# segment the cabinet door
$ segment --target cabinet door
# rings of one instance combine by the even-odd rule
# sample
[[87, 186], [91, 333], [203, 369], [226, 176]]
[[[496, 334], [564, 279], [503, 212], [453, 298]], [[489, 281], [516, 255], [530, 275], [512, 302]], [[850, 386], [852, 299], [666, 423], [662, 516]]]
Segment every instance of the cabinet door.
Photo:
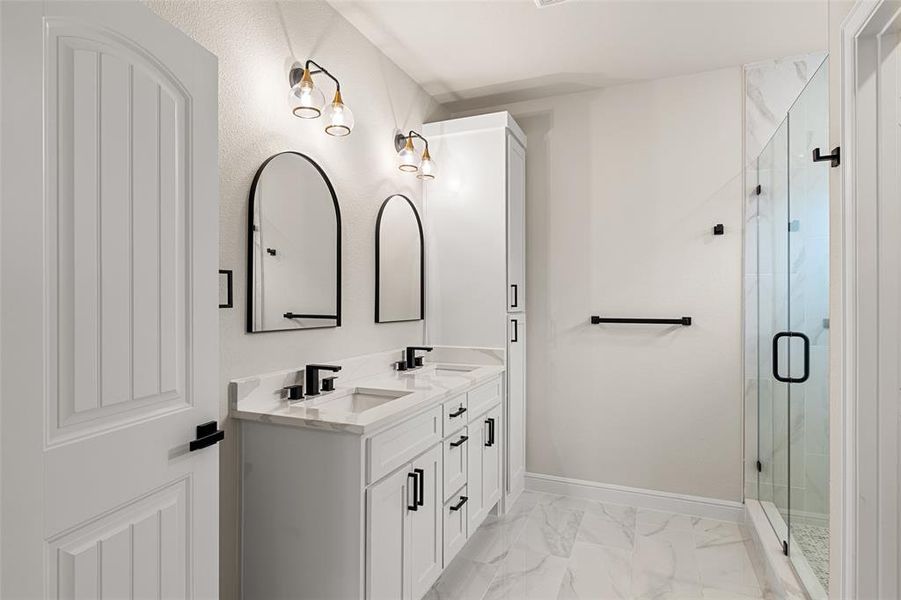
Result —
[[415, 475], [410, 468], [403, 468], [368, 489], [367, 495], [366, 575], [367, 579], [367, 600], [410, 600], [410, 593], [408, 552], [411, 535], [408, 516], [414, 503]]
[[521, 312], [525, 310], [526, 291], [525, 286], [525, 172], [525, 150], [515, 138], [508, 133], [507, 138], [507, 274], [508, 312]]
[[443, 527], [443, 503], [442, 449], [440, 443], [412, 462], [413, 473], [416, 477], [416, 492], [417, 510], [409, 513], [411, 536], [409, 552], [412, 598], [418, 600], [428, 591], [442, 571]]
[[489, 511], [500, 499], [502, 490], [501, 471], [502, 425], [501, 412], [502, 412], [500, 404], [487, 413], [483, 420], [487, 430], [486, 439], [481, 448], [482, 458], [482, 505]]
[[483, 497], [482, 490], [483, 472], [482, 449], [487, 439], [487, 426], [484, 418], [480, 416], [469, 423], [468, 432], [469, 438], [466, 444], [467, 448], [467, 495], [469, 499], [467, 503], [467, 528], [470, 536], [482, 522], [487, 514], [487, 510], [482, 501]]
[[506, 459], [506, 485], [507, 505], [514, 501], [524, 489], [525, 463], [526, 394], [526, 315], [523, 313], [509, 316], [507, 352], [507, 388], [505, 421], [506, 425], [505, 435]]

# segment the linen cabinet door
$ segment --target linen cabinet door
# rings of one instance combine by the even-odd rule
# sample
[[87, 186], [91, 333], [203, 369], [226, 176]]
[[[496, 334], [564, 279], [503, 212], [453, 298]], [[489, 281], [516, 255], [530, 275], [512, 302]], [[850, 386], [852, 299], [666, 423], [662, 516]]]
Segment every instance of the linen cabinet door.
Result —
[[408, 553], [411, 536], [409, 515], [418, 507], [414, 498], [416, 474], [409, 467], [401, 469], [368, 489], [367, 495], [366, 576], [366, 600], [410, 600], [409, 558]]
[[416, 482], [415, 499], [417, 510], [409, 513], [411, 536], [409, 551], [409, 560], [411, 575], [411, 591], [413, 600], [418, 600], [429, 590], [442, 571], [443, 541], [443, 497], [442, 448], [440, 443], [412, 462], [412, 469]]
[[524, 489], [525, 483], [526, 458], [525, 453], [526, 411], [526, 314], [516, 314], [509, 317], [507, 352], [507, 386], [504, 442], [506, 450], [506, 505], [510, 507]]
[[500, 500], [502, 491], [501, 470], [501, 434], [502, 430], [501, 415], [501, 406], [497, 406], [486, 414], [483, 420], [486, 430], [486, 439], [481, 447], [482, 461], [482, 504], [487, 512]]
[[521, 312], [525, 310], [526, 291], [525, 286], [526, 267], [525, 250], [525, 182], [525, 148], [508, 132], [507, 138], [507, 272], [508, 312]]

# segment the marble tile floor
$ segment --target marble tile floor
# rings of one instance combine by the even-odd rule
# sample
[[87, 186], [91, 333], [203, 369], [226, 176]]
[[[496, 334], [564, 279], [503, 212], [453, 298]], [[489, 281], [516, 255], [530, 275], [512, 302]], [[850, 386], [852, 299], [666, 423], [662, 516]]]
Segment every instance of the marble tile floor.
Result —
[[526, 491], [504, 518], [490, 517], [475, 533], [427, 594], [424, 600], [464, 600], [687, 599], [760, 599], [769, 597], [758, 581], [750, 540], [744, 525], [689, 516]]

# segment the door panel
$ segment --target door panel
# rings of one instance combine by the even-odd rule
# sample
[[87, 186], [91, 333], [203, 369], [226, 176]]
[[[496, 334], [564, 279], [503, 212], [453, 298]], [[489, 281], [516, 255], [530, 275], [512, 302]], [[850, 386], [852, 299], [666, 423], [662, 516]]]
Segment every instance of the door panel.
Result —
[[409, 513], [411, 536], [410, 554], [411, 588], [412, 598], [420, 598], [432, 585], [442, 571], [443, 523], [442, 447], [437, 445], [420, 457], [413, 461], [413, 470], [419, 473], [419, 506], [417, 511]]
[[50, 564], [49, 580], [51, 589], [57, 589], [62, 598], [184, 598], [188, 596], [185, 573], [185, 550], [189, 539], [186, 520], [187, 482], [183, 480], [144, 499], [119, 509], [96, 522], [88, 523], [62, 536], [48, 541]]
[[3, 485], [17, 492], [16, 502], [3, 502], [2, 597], [43, 597], [45, 588], [62, 597], [140, 595], [209, 598], [218, 597], [218, 447], [188, 452], [198, 424], [218, 418], [217, 228], [209, 226], [218, 220], [217, 115], [217, 66], [215, 57], [138, 2], [0, 2], [2, 34], [2, 206], [0, 239], [2, 323]]
[[49, 194], [46, 229], [56, 234], [48, 237], [49, 285], [59, 291], [50, 308], [59, 317], [49, 335], [59, 343], [57, 397], [48, 410], [51, 443], [70, 440], [192, 404], [186, 393], [186, 324], [190, 287], [176, 283], [184, 280], [188, 206], [183, 179], [191, 164], [185, 148], [189, 121], [185, 91], [155, 64], [139, 56], [138, 49], [105, 32], [56, 17], [48, 22], [48, 65], [47, 118], [56, 122], [55, 133], [48, 131], [47, 162], [53, 166], [46, 183]]

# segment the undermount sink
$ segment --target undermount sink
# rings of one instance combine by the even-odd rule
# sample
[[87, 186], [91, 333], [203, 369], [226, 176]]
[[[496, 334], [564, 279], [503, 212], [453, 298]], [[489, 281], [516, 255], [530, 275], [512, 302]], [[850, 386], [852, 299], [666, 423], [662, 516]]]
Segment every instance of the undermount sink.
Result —
[[354, 388], [350, 390], [328, 393], [300, 402], [296, 406], [324, 411], [329, 411], [349, 413], [361, 413], [407, 395], [412, 392], [394, 390], [370, 388]]

